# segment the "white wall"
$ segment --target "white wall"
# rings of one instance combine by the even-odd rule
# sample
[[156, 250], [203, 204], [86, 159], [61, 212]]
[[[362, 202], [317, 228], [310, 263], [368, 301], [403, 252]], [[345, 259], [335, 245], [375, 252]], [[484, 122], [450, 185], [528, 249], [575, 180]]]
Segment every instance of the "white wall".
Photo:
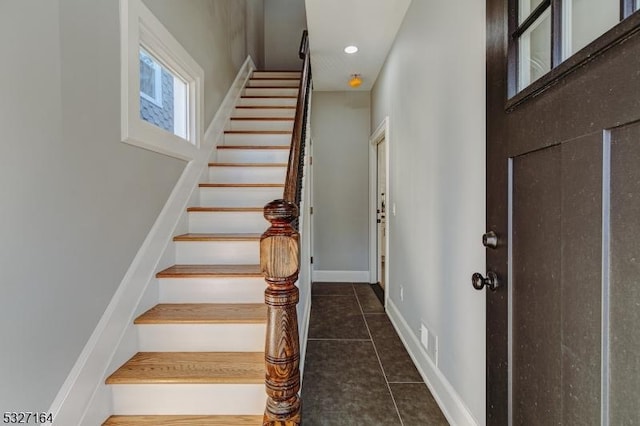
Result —
[[[484, 2], [472, 0], [454, 1], [413, 1], [372, 92], [372, 128], [376, 128], [386, 115], [390, 116], [390, 194], [389, 207], [396, 206], [396, 214], [389, 214], [390, 313], [415, 358], [432, 383], [437, 397], [456, 424], [485, 423], [485, 293], [472, 290], [470, 279], [473, 272], [485, 272], [484, 247], [480, 244], [485, 224], [485, 41]], [[423, 321], [439, 338], [438, 368], [431, 366], [418, 345], [420, 325]], [[404, 302], [400, 297], [400, 288], [404, 287]], [[465, 407], [471, 415], [465, 417]]]
[[[205, 71], [205, 128], [211, 121], [247, 55], [246, 22], [247, 6], [245, 1], [231, 0], [190, 0], [177, 2], [173, 0], [142, 0], [145, 4], [200, 65]], [[251, 48], [256, 52], [256, 46]]]
[[305, 4], [304, 0], [264, 0], [265, 7], [264, 38], [265, 69], [272, 70], [299, 70], [302, 66], [302, 62], [298, 56], [300, 42], [303, 30], [307, 28]]
[[[0, 128], [3, 136], [0, 146], [0, 300], [2, 304], [0, 311], [0, 411], [46, 411], [97, 323], [184, 168], [184, 162], [120, 143], [120, 69], [118, 1], [95, 0], [5, 0], [0, 3], [0, 102]], [[206, 119], [212, 118], [245, 55], [245, 41], [241, 30], [244, 13], [235, 0], [213, 1], [193, 0], [180, 2], [180, 7], [167, 1], [151, 0], [147, 3], [206, 71]]]
[[251, 56], [257, 69], [264, 69], [264, 16], [265, 12], [264, 5], [264, 0], [247, 0], [246, 14], [247, 28], [247, 54]]
[[[367, 274], [369, 268], [368, 255], [368, 141], [370, 134], [370, 93], [358, 91], [346, 92], [318, 92], [313, 93], [313, 113], [311, 117], [311, 127], [313, 142], [313, 164], [314, 168], [313, 185], [314, 210], [313, 221], [315, 232], [313, 236], [314, 271], [323, 271], [314, 275], [314, 280], [369, 281]], [[340, 273], [346, 278], [340, 278], [340, 274], [326, 273], [331, 271]]]

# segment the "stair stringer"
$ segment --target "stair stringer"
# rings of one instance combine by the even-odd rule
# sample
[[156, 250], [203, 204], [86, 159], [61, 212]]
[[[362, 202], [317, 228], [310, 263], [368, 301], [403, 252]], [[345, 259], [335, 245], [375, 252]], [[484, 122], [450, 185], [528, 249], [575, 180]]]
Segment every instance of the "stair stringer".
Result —
[[109, 304], [62, 386], [48, 411], [53, 414], [53, 425], [100, 425], [112, 412], [111, 393], [103, 379], [115, 368], [138, 351], [138, 342], [133, 319], [159, 301], [158, 288], [150, 283], [155, 283], [155, 273], [173, 263], [175, 256], [173, 236], [187, 229], [187, 207], [199, 201], [198, 185], [209, 172], [208, 163], [215, 156], [216, 148], [222, 142], [225, 126], [243, 92], [245, 86], [255, 67], [250, 55], [242, 65], [216, 114], [206, 130], [203, 141], [194, 159], [188, 163], [167, 201], [131, 264]]

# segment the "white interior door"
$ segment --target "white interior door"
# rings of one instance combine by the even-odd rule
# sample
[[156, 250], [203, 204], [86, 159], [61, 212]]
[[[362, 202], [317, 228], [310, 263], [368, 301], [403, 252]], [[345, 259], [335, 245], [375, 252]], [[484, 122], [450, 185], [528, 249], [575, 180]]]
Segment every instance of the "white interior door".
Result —
[[386, 143], [384, 137], [377, 145], [376, 149], [377, 155], [377, 166], [376, 189], [377, 199], [376, 203], [377, 219], [377, 272], [378, 282], [384, 290], [385, 286], [386, 246], [386, 207], [387, 203], [386, 184]]

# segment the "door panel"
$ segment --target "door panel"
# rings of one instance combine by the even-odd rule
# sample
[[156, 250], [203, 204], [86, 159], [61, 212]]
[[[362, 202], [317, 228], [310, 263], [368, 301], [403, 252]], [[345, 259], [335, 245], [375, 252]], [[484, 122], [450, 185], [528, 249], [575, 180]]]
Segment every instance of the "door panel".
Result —
[[610, 280], [610, 382], [610, 425], [633, 425], [640, 424], [640, 408], [638, 403], [640, 396], [640, 233], [640, 124], [635, 124], [630, 126], [613, 131], [611, 139], [611, 226], [610, 263], [611, 267]]
[[511, 381], [513, 424], [530, 424], [532, 419], [543, 418], [547, 424], [596, 424], [600, 421], [601, 393], [601, 355], [602, 197], [603, 133], [598, 133], [530, 153], [513, 159], [513, 229], [512, 237], [513, 251], [511, 293]]
[[602, 318], [601, 314], [602, 286], [602, 199], [603, 133], [599, 132], [561, 145], [562, 154], [561, 269], [561, 298], [562, 392], [560, 396], [562, 403], [562, 425], [597, 425], [600, 421], [601, 395], [601, 340]]
[[561, 387], [561, 316], [560, 246], [561, 238], [560, 213], [560, 171], [561, 153], [559, 145], [513, 159], [513, 246], [511, 330], [512, 335], [511, 354], [513, 413], [514, 424], [526, 424], [528, 420], [542, 415], [551, 424], [559, 424], [561, 407], [560, 391]]

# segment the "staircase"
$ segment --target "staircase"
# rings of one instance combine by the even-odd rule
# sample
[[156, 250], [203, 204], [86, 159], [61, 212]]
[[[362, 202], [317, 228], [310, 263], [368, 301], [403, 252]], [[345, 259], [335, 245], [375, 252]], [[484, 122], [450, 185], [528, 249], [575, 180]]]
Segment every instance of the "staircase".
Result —
[[297, 97], [300, 73], [256, 71], [248, 82], [226, 127], [223, 141], [217, 148], [216, 162], [210, 163], [208, 181], [199, 185], [199, 205], [187, 208], [189, 233], [174, 237], [176, 265], [157, 273], [160, 303], [135, 319], [138, 337], [139, 352], [107, 378], [106, 383], [111, 387], [114, 414], [102, 425], [261, 425], [266, 402], [264, 354], [267, 312], [264, 302], [265, 282], [260, 270], [259, 240], [269, 224], [263, 217], [263, 206], [273, 199], [282, 198]]

